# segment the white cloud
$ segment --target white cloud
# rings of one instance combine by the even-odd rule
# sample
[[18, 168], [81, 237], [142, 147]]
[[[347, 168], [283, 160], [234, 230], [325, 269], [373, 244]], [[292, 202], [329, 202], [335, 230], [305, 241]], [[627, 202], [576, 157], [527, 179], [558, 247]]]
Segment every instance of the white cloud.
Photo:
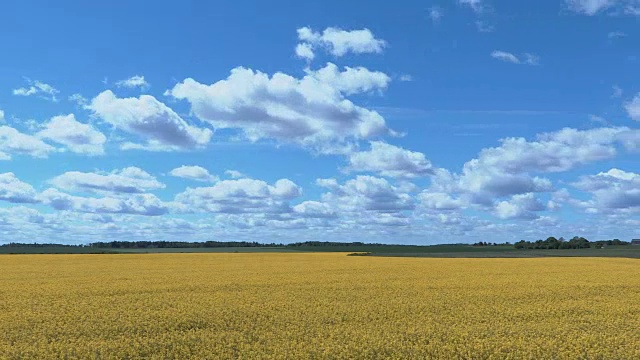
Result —
[[519, 199], [512, 196], [530, 193], [551, 192], [554, 188], [550, 180], [534, 175], [538, 173], [551, 173], [568, 171], [581, 165], [612, 158], [616, 156], [616, 145], [620, 144], [631, 150], [640, 147], [640, 133], [626, 128], [599, 128], [583, 131], [566, 128], [556, 132], [540, 134], [536, 141], [528, 141], [522, 138], [509, 138], [501, 140], [501, 146], [483, 149], [478, 157], [465, 163], [461, 174], [453, 174], [443, 169], [435, 169], [430, 187], [420, 195], [422, 205], [427, 209], [452, 209], [476, 206], [487, 208], [496, 206], [503, 197], [513, 197], [502, 205], [496, 215], [506, 217], [509, 213], [517, 212], [517, 217], [532, 215], [524, 211], [515, 210], [525, 208], [514, 201]]
[[466, 6], [467, 6], [477, 13], [482, 13], [484, 10], [483, 0], [458, 0], [459, 4]]
[[106, 136], [94, 128], [90, 125], [81, 123], [76, 120], [74, 114], [70, 114], [65, 116], [55, 116], [47, 123], [43, 125], [45, 129], [35, 134], [39, 138], [48, 139], [63, 145], [73, 152], [82, 154], [95, 155], [100, 155], [104, 153], [104, 143], [107, 141]]
[[533, 193], [527, 193], [523, 194], [519, 194], [512, 196], [510, 200], [500, 202], [496, 204], [495, 209], [496, 216], [502, 219], [511, 219], [515, 218], [524, 219], [535, 219], [539, 217], [535, 212], [542, 211], [546, 209], [544, 205], [537, 199]]
[[144, 76], [139, 75], [135, 75], [127, 79], [121, 80], [116, 82], [115, 84], [117, 87], [134, 88], [139, 88], [142, 90], [148, 89], [151, 85], [145, 80]]
[[316, 201], [305, 201], [293, 207], [294, 213], [298, 215], [303, 217], [314, 218], [336, 218], [337, 214], [328, 204]]
[[57, 210], [63, 210], [79, 212], [103, 214], [130, 214], [150, 216], [158, 216], [168, 213], [168, 206], [155, 196], [147, 193], [141, 194], [135, 194], [125, 197], [109, 197], [95, 198], [75, 196], [63, 193], [56, 189], [50, 188], [40, 194], [39, 198], [44, 204], [48, 205]]
[[203, 147], [210, 141], [212, 134], [211, 129], [201, 128], [190, 125], [171, 109], [150, 95], [142, 95], [138, 98], [117, 98], [113, 92], [106, 90], [95, 97], [87, 107], [108, 123], [123, 131], [141, 136], [147, 140], [147, 145], [164, 147], [172, 149], [189, 149]]
[[13, 94], [19, 96], [28, 96], [37, 95], [42, 98], [55, 102], [59, 101], [55, 96], [60, 92], [52, 86], [43, 82], [37, 80], [33, 82], [30, 78], [25, 78], [29, 86], [13, 90]]
[[624, 90], [618, 86], [617, 85], [613, 85], [612, 88], [612, 92], [613, 90], [611, 97], [614, 98], [619, 98], [623, 96]]
[[484, 20], [477, 20], [475, 23], [478, 31], [484, 33], [489, 33], [494, 31], [495, 29], [493, 25]]
[[636, 129], [621, 128], [620, 132], [617, 137], [617, 141], [621, 143], [628, 151], [636, 152], [640, 150], [640, 130]]
[[288, 201], [300, 196], [302, 191], [299, 186], [287, 179], [280, 179], [272, 185], [260, 180], [248, 179], [239, 179], [235, 180], [223, 180], [210, 187], [188, 188], [183, 192], [176, 195], [175, 202], [181, 206], [184, 212], [203, 212], [237, 214], [246, 213], [254, 213], [275, 214], [292, 212]]
[[522, 63], [528, 65], [539, 65], [539, 56], [529, 53], [525, 53], [522, 55], [523, 57]]
[[479, 157], [468, 162], [464, 165], [459, 184], [461, 188], [471, 192], [480, 199], [511, 195], [532, 192], [551, 191], [551, 185], [548, 180], [530, 176], [530, 173], [547, 173], [567, 171], [579, 165], [615, 157], [616, 150], [613, 145], [620, 133], [620, 129], [610, 128], [602, 128], [582, 131], [566, 128], [557, 132], [538, 135], [538, 141], [528, 141], [523, 138], [509, 138], [501, 140], [502, 146], [484, 149], [480, 152]]
[[516, 64], [535, 65], [539, 65], [539, 57], [533, 54], [529, 53], [524, 53], [520, 58], [515, 55], [511, 53], [497, 50], [494, 50], [490, 55], [494, 58], [502, 61]]
[[470, 168], [463, 172], [458, 181], [459, 191], [469, 196], [469, 202], [476, 204], [488, 205], [499, 198], [512, 195], [530, 192], [547, 192], [553, 190], [553, 186], [549, 179], [531, 176], [525, 173], [512, 173], [506, 172], [500, 169], [490, 168]]
[[578, 130], [570, 128], [565, 128], [556, 132], [539, 134], [537, 141], [528, 141], [523, 138], [504, 138], [500, 147], [485, 149], [481, 151], [478, 164], [471, 162], [466, 166], [473, 167], [481, 165], [495, 167], [511, 172], [560, 172], [572, 169], [578, 165], [614, 157], [616, 153], [613, 144], [617, 141], [618, 137], [626, 128], [598, 128], [587, 130]]
[[96, 193], [105, 193], [103, 192], [134, 194], [135, 193], [142, 193], [150, 190], [163, 189], [165, 185], [156, 180], [157, 179], [140, 168], [134, 167], [130, 167], [120, 170], [116, 170], [110, 173], [87, 173], [75, 171], [67, 172], [52, 179], [50, 183], [58, 188], [70, 191], [76, 191]]
[[623, 10], [624, 14], [629, 15], [636, 16], [640, 16], [640, 1], [636, 0], [630, 0], [628, 4], [625, 6]]
[[609, 39], [622, 38], [627, 36], [627, 34], [623, 32], [618, 31], [608, 32], [608, 37]]
[[611, 9], [610, 13], [617, 15], [623, 14], [635, 16], [640, 16], [640, 0], [564, 0], [569, 9], [575, 12], [590, 16], [596, 15]]
[[[190, 102], [192, 112], [199, 118], [210, 123], [217, 128], [230, 128], [241, 129], [246, 137], [252, 141], [263, 139], [274, 139], [287, 143], [295, 143], [322, 152], [334, 152], [353, 140], [364, 139], [392, 133], [386, 126], [384, 118], [376, 112], [355, 105], [345, 97], [341, 90], [353, 92], [381, 86], [384, 82], [367, 80], [365, 73], [379, 76], [374, 73], [355, 70], [348, 70], [336, 76], [334, 85], [326, 83], [316, 78], [317, 71], [300, 79], [279, 72], [272, 76], [256, 71], [240, 67], [232, 70], [230, 77], [207, 86], [189, 78], [178, 84], [166, 93], [178, 99], [184, 99]], [[352, 78], [354, 82], [350, 84], [346, 78]]]
[[420, 205], [427, 209], [440, 211], [445, 210], [457, 210], [465, 207], [466, 206], [465, 202], [460, 199], [456, 199], [452, 198], [449, 194], [442, 192], [432, 192], [424, 191], [417, 196], [420, 201]]
[[638, 121], [640, 121], [640, 93], [638, 93], [631, 101], [627, 102], [624, 106], [627, 113], [631, 119]]
[[399, 187], [394, 186], [384, 179], [371, 176], [358, 176], [354, 179], [350, 179], [341, 185], [334, 179], [318, 179], [316, 183], [320, 186], [326, 188], [331, 191], [322, 195], [322, 201], [330, 205], [334, 209], [338, 209], [344, 212], [349, 212], [353, 215], [359, 216], [363, 211], [367, 211], [383, 213], [395, 213], [407, 210], [413, 210], [415, 206], [413, 197], [408, 193]]
[[236, 179], [246, 177], [246, 175], [239, 171], [235, 170], [226, 170], [224, 174], [233, 179]]
[[408, 82], [413, 81], [413, 77], [411, 75], [407, 74], [401, 74], [398, 79], [403, 82]]
[[589, 114], [589, 120], [593, 123], [597, 124], [606, 125], [608, 124], [608, 121], [603, 117], [597, 115], [591, 114]]
[[442, 17], [444, 16], [444, 12], [442, 8], [438, 6], [432, 6], [429, 10], [429, 17], [434, 24], [439, 22]]
[[1, 108], [0, 110], [0, 122], [3, 122], [5, 118], [5, 113]]
[[520, 63], [520, 61], [516, 56], [511, 53], [496, 50], [491, 53], [492, 57], [502, 61], [518, 64]]
[[362, 93], [367, 93], [376, 90], [385, 90], [392, 79], [384, 73], [377, 71], [371, 71], [363, 67], [345, 67], [342, 73], [334, 63], [328, 63], [325, 67], [314, 71], [310, 70], [306, 70], [307, 75], [316, 79], [322, 83], [327, 84], [338, 91], [347, 95]]
[[606, 172], [602, 172], [595, 175], [584, 176], [578, 181], [573, 184], [578, 189], [591, 193], [594, 199], [588, 205], [600, 211], [627, 209], [633, 208], [640, 209], [640, 174], [625, 171], [614, 168]]
[[343, 30], [339, 28], [328, 27], [322, 33], [316, 32], [306, 26], [297, 30], [299, 40], [313, 48], [318, 47], [325, 48], [328, 52], [337, 57], [343, 56], [350, 52], [355, 54], [372, 53], [381, 53], [386, 45], [385, 40], [376, 39], [373, 34], [369, 29], [353, 30]]
[[599, 12], [607, 9], [613, 6], [621, 0], [565, 0], [566, 3], [570, 10], [588, 15], [594, 15]]
[[408, 226], [412, 223], [409, 218], [399, 213], [365, 213], [364, 216], [357, 217], [352, 220], [355, 224], [359, 225], [365, 228], [371, 228], [372, 226], [381, 227], [390, 227], [392, 228], [402, 226]]
[[0, 200], [7, 201], [13, 203], [35, 203], [37, 202], [36, 198], [37, 194], [34, 188], [30, 184], [23, 182], [16, 177], [14, 173], [10, 172], [6, 173], [0, 173]]
[[68, 101], [76, 103], [76, 104], [81, 107], [85, 107], [88, 103], [88, 99], [87, 99], [82, 95], [78, 93], [74, 93], [68, 97]]
[[12, 127], [4, 126], [0, 126], [0, 160], [10, 160], [13, 153], [27, 155], [38, 158], [46, 158], [50, 152], [55, 151], [55, 148], [36, 137], [22, 133]]
[[315, 58], [315, 54], [314, 53], [311, 45], [307, 43], [301, 43], [296, 46], [295, 50], [296, 56], [297, 56], [306, 60], [310, 61], [314, 59]]
[[371, 151], [357, 152], [350, 154], [347, 170], [359, 172], [375, 172], [382, 176], [411, 178], [429, 175], [434, 172], [431, 164], [422, 153], [410, 151], [402, 148], [379, 141], [370, 141]]
[[154, 152], [169, 152], [174, 151], [180, 148], [173, 146], [169, 146], [160, 141], [154, 140], [148, 140], [146, 143], [142, 144], [127, 141], [120, 143], [119, 148], [122, 150], [138, 150]]
[[199, 181], [208, 182], [215, 182], [220, 179], [216, 176], [210, 174], [208, 170], [202, 167], [198, 166], [182, 166], [169, 171], [171, 176], [177, 177]]

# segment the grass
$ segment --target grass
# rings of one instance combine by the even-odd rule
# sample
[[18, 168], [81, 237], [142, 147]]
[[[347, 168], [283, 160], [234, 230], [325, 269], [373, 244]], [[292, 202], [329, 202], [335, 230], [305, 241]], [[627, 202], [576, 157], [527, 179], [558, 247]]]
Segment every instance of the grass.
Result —
[[584, 249], [544, 250], [516, 250], [512, 248], [506, 249], [498, 249], [495, 251], [448, 251], [436, 252], [438, 251], [420, 253], [414, 252], [403, 252], [399, 253], [387, 252], [376, 252], [369, 254], [372, 256], [391, 256], [414, 257], [458, 258], [528, 258], [551, 257], [610, 257], [633, 258], [640, 258], [640, 247], [630, 246], [611, 246], [601, 249], [590, 248]]
[[45, 246], [43, 247], [0, 247], [0, 254], [120, 254], [161, 253], [252, 253], [275, 252], [294, 252], [296, 251], [285, 248], [261, 247], [231, 247], [209, 248], [143, 248], [139, 249], [107, 248], [78, 247], [58, 246]]
[[640, 258], [640, 246], [611, 246], [601, 249], [590, 248], [586, 249], [546, 250], [517, 250], [510, 246], [486, 246], [482, 247], [456, 244], [458, 245], [438, 245], [426, 246], [404, 245], [372, 245], [350, 246], [329, 246], [235, 247], [193, 248], [145, 248], [135, 249], [58, 246], [28, 247], [0, 247], [0, 254], [129, 254], [152, 253], [279, 253], [312, 252], [344, 252], [368, 256], [419, 257], [450, 258], [525, 258], [548, 257], [613, 257]]
[[499, 252], [513, 250], [513, 246], [498, 246], [476, 247], [469, 245], [436, 245], [426, 246], [404, 245], [365, 245], [361, 246], [300, 246], [290, 248], [298, 251], [315, 252], [368, 252], [376, 254], [416, 254], [447, 253], [470, 252], [472, 253]]
[[85, 247], [57, 246], [47, 246], [45, 247], [0, 247], [0, 254], [103, 254], [116, 253], [111, 249], [104, 249]]

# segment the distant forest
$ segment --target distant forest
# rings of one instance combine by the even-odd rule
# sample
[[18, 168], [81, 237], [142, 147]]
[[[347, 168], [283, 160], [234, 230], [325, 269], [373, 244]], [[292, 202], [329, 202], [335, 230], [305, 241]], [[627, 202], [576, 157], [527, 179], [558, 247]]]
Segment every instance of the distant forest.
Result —
[[336, 246], [334, 247], [365, 246], [390, 246], [385, 244], [356, 242], [327, 242], [315, 241], [301, 242], [289, 244], [247, 242], [245, 241], [235, 241], [221, 242], [217, 241], [195, 242], [169, 241], [113, 241], [111, 242], [98, 242], [87, 244], [73, 245], [49, 243], [35, 243], [31, 244], [25, 243], [11, 243], [0, 245], [3, 247], [85, 247], [105, 249], [131, 249], [164, 248], [214, 248], [237, 247], [307, 247], [312, 246], [319, 247]]
[[[96, 242], [88, 244], [73, 245], [48, 243], [11, 243], [0, 245], [0, 247], [27, 247], [34, 248], [61, 247], [78, 248], [76, 247], [103, 249], [143, 249], [166, 248], [214, 248], [247, 247], [293, 248], [306, 247], [375, 247], [404, 246], [375, 243], [351, 242], [337, 242], [315, 241], [299, 242], [290, 244], [264, 243], [240, 241], [229, 241], [223, 242], [217, 241], [195, 242], [169, 241], [113, 241], [111, 242]], [[512, 245], [508, 242], [502, 244], [485, 242], [480, 242], [473, 244], [452, 244], [449, 246], [470, 246], [476, 247], [493, 246], [512, 246], [516, 249], [571, 249], [600, 248], [612, 245], [627, 245], [631, 243], [617, 239], [609, 240], [590, 241], [583, 237], [576, 236], [569, 240], [562, 238], [549, 237], [545, 240], [529, 241], [521, 240]], [[412, 248], [418, 245], [404, 245]]]
[[514, 246], [517, 249], [572, 249], [595, 248], [601, 248], [612, 245], [628, 245], [631, 243], [617, 239], [609, 240], [603, 240], [591, 242], [583, 237], [576, 236], [567, 241], [562, 237], [558, 238], [550, 237], [545, 240], [538, 240], [534, 242], [531, 242], [523, 240], [515, 243]]

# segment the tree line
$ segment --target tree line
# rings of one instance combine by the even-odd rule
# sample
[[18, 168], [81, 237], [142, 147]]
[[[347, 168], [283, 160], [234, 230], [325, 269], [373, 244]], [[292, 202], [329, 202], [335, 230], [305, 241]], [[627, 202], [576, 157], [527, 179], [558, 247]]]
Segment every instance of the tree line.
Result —
[[[289, 244], [275, 243], [265, 243], [241, 241], [214, 241], [196, 242], [174, 241], [111, 241], [76, 245], [47, 243], [10, 243], [0, 245], [0, 247], [11, 247], [15, 248], [24, 247], [35, 248], [58, 247], [72, 248], [79, 247], [87, 247], [99, 249], [142, 249], [165, 248], [212, 248], [245, 247], [276, 247], [288, 248], [311, 247], [361, 247], [365, 246], [382, 248], [392, 246], [406, 246], [410, 247], [416, 245], [395, 245], [375, 243], [314, 241], [298, 242]], [[502, 243], [478, 242], [470, 245], [475, 247], [496, 246], [513, 246], [517, 249], [571, 249], [600, 248], [610, 245], [627, 245], [631, 243], [617, 239], [610, 240], [590, 241], [583, 237], [576, 236], [569, 240], [562, 238], [549, 237], [545, 240], [528, 241], [522, 240], [512, 244], [508, 242]], [[451, 244], [462, 246], [469, 246], [469, 244]]]
[[0, 245], [3, 247], [34, 247], [38, 248], [51, 247], [87, 247], [105, 249], [139, 249], [162, 248], [213, 248], [236, 247], [325, 247], [329, 246], [334, 247], [365, 246], [390, 246], [383, 244], [371, 244], [360, 242], [338, 242], [316, 241], [298, 242], [289, 244], [275, 243], [265, 243], [241, 241], [213, 241], [197, 242], [175, 241], [111, 241], [109, 242], [95, 242], [87, 244], [80, 244], [76, 245], [70, 244], [38, 243], [10, 243]]
[[553, 237], [549, 237], [545, 240], [540, 239], [533, 242], [522, 240], [514, 244], [515, 249], [573, 249], [596, 248], [600, 248], [611, 245], [628, 245], [631, 243], [617, 239], [609, 240], [602, 240], [590, 242], [590, 241], [583, 237], [576, 236], [567, 241], [563, 237], [557, 238]]

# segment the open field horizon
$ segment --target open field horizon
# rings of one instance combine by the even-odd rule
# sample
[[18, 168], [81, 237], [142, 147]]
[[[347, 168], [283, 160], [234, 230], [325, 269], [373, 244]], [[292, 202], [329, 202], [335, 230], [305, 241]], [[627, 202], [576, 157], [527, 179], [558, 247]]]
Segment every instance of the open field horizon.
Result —
[[37, 247], [24, 246], [16, 247], [0, 247], [0, 255], [16, 254], [144, 254], [167, 253], [294, 253], [317, 252], [334, 252], [372, 256], [417, 257], [470, 258], [525, 258], [548, 257], [607, 257], [640, 258], [640, 246], [609, 246], [605, 248], [565, 249], [516, 249], [511, 245], [485, 246], [476, 246], [460, 244], [447, 244], [423, 246], [405, 245], [379, 245], [365, 244], [363, 245], [335, 246], [303, 246], [289, 247], [283, 246], [273, 247], [265, 246], [251, 247], [171, 248], [104, 248], [82, 247], [49, 246]]
[[64, 255], [21, 255], [1, 257], [0, 268], [0, 358], [100, 359], [121, 358], [177, 359], [274, 358], [425, 358], [454, 359], [471, 358], [554, 359], [601, 358], [631, 359], [640, 357], [640, 343], [637, 338], [640, 286], [640, 270], [635, 259], [607, 258], [467, 259], [449, 259], [347, 256], [343, 253], [202, 253], [198, 254]]

